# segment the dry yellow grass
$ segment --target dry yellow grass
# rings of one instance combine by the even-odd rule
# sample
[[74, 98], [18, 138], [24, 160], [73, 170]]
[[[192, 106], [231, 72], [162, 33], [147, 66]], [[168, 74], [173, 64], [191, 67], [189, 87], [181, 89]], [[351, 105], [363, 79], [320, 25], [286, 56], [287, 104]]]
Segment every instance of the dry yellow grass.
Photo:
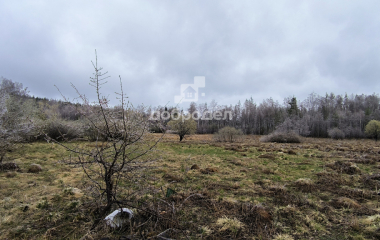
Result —
[[352, 208], [356, 209], [361, 208], [361, 205], [356, 201], [352, 199], [345, 197], [340, 197], [338, 198], [333, 200], [333, 205], [339, 208], [344, 208], [342, 207], [348, 208]]
[[235, 218], [229, 218], [225, 216], [220, 218], [216, 221], [216, 225], [220, 227], [220, 231], [227, 231], [235, 232], [243, 228], [244, 228], [244, 224], [237, 219]]
[[[274, 239], [311, 238], [323, 234], [333, 239], [337, 236], [335, 232], [344, 231], [347, 237], [361, 235], [370, 239], [376, 237], [377, 217], [370, 218], [366, 216], [378, 216], [378, 203], [376, 190], [380, 189], [376, 174], [380, 173], [377, 162], [380, 149], [379, 143], [368, 140], [353, 140], [337, 141], [329, 139], [304, 139], [303, 144], [289, 144], [261, 143], [258, 136], [245, 136], [244, 142], [234, 143], [219, 143], [213, 141], [212, 135], [191, 135], [180, 142], [177, 135], [167, 134], [158, 145], [157, 158], [154, 168], [146, 172], [146, 180], [153, 192], [140, 197], [152, 201], [159, 198], [168, 203], [160, 202], [160, 213], [167, 218], [172, 218], [179, 222], [177, 226], [190, 228], [195, 240], [206, 236], [222, 239], [225, 234], [232, 229], [231, 236], [241, 238], [256, 234], [262, 237], [269, 236]], [[77, 239], [85, 235], [92, 236], [96, 239], [100, 236], [88, 232], [91, 225], [81, 206], [86, 201], [85, 176], [80, 168], [64, 164], [61, 160], [70, 157], [68, 153], [59, 146], [45, 143], [32, 143], [9, 154], [10, 160], [18, 164], [23, 172], [0, 172], [0, 238], [17, 239], [60, 239], [65, 238]], [[26, 173], [31, 163], [41, 164], [43, 170], [38, 173]], [[264, 227], [251, 220], [259, 217], [269, 219]], [[266, 208], [247, 211], [246, 205], [262, 206]], [[353, 166], [354, 161], [358, 170], [344, 172], [342, 168]], [[173, 189], [176, 193], [167, 199], [165, 195], [168, 188]], [[148, 222], [149, 228], [144, 230], [148, 236], [155, 236], [153, 232], [162, 230], [151, 230]], [[363, 225], [365, 229], [349, 227], [356, 221]], [[150, 134], [151, 139], [158, 139], [161, 134]], [[94, 143], [73, 143], [96, 147]], [[105, 230], [105, 236], [118, 236]], [[161, 226], [172, 226], [170, 220]], [[196, 164], [199, 168], [191, 169]], [[339, 161], [345, 164], [334, 164]]]

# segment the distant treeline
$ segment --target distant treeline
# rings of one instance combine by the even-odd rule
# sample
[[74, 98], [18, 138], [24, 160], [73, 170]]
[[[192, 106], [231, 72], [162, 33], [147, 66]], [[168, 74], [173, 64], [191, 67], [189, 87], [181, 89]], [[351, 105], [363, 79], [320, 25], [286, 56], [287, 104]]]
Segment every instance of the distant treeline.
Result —
[[[380, 120], [380, 98], [377, 94], [367, 95], [334, 95], [333, 93], [322, 96], [312, 93], [304, 101], [299, 101], [294, 97], [286, 98], [283, 105], [270, 98], [258, 104], [251, 99], [247, 99], [242, 105], [240, 101], [236, 105], [224, 106], [219, 106], [214, 100], [209, 104], [205, 103], [201, 104], [191, 103], [189, 109], [187, 109], [190, 114], [196, 111], [201, 114], [207, 112], [211, 115], [216, 111], [221, 112], [223, 116], [227, 111], [232, 113], [230, 118], [218, 120], [214, 119], [210, 120], [205, 120], [198, 116], [197, 125], [197, 131], [199, 134], [214, 133], [226, 126], [231, 126], [241, 130], [246, 134], [266, 135], [276, 130], [291, 130], [303, 136], [312, 137], [328, 137], [328, 132], [330, 129], [337, 128], [343, 131], [346, 138], [365, 138], [364, 129], [367, 123], [371, 120]], [[166, 110], [170, 112], [175, 108], [158, 107], [153, 110], [162, 112]]]
[[[265, 100], [258, 104], [254, 102], [252, 98], [236, 104], [227, 106], [220, 106], [213, 100], [210, 104], [205, 103], [197, 104], [192, 102], [189, 108], [184, 111], [173, 107], [165, 107], [159, 106], [148, 109], [138, 106], [134, 111], [144, 111], [147, 117], [151, 116], [152, 112], [166, 112], [170, 114], [174, 111], [185, 112], [197, 117], [197, 134], [211, 134], [226, 126], [234, 127], [242, 130], [246, 134], [266, 135], [276, 130], [290, 130], [306, 137], [328, 137], [332, 129], [340, 129], [344, 134], [345, 138], [361, 138], [366, 137], [364, 131], [365, 127], [370, 120], [380, 120], [380, 98], [378, 94], [366, 95], [336, 95], [332, 93], [321, 96], [311, 93], [306, 100], [300, 101], [295, 97], [285, 98], [283, 105], [271, 98]], [[57, 135], [61, 132], [65, 132], [66, 136], [81, 137], [89, 131], [82, 123], [78, 110], [81, 106], [80, 104], [30, 96], [22, 84], [3, 78], [0, 85], [0, 130], [11, 132], [23, 125], [23, 131], [18, 130], [18, 134], [23, 134], [29, 138], [36, 135], [42, 128], [53, 135], [58, 125]], [[160, 132], [163, 128], [158, 128], [152, 123], [151, 131]], [[209, 118], [219, 111], [221, 119]], [[120, 106], [114, 106], [109, 111], [121, 111]], [[165, 128], [169, 119], [160, 121]], [[208, 113], [208, 120], [204, 119], [204, 113]], [[226, 112], [229, 112], [228, 118], [224, 118]]]

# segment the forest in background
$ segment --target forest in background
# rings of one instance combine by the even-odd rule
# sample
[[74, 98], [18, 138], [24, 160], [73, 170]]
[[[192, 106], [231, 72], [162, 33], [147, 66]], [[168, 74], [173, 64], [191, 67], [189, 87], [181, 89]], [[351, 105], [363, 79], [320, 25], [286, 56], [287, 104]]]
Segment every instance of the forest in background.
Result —
[[[246, 134], [265, 135], [271, 133], [276, 130], [282, 130], [293, 131], [302, 136], [309, 137], [329, 137], [329, 130], [337, 128], [343, 132], [346, 138], [361, 138], [366, 137], [364, 133], [365, 127], [370, 120], [380, 120], [379, 97], [375, 92], [371, 95], [335, 95], [332, 93], [322, 96], [312, 93], [307, 99], [300, 101], [295, 97], [284, 98], [284, 104], [281, 104], [271, 98], [265, 100], [259, 104], [255, 103], [252, 98], [246, 100], [243, 104], [239, 101], [236, 105], [224, 106], [219, 106], [214, 100], [209, 104], [205, 103], [199, 104], [192, 102], [188, 110], [189, 113], [197, 112], [204, 113], [208, 111], [211, 115], [216, 111], [222, 112], [223, 117], [225, 112], [231, 112], [231, 118], [219, 120], [203, 120], [200, 118], [197, 122], [197, 134], [206, 134], [214, 133], [226, 126], [234, 127], [241, 130]], [[153, 110], [162, 112], [166, 110], [170, 112], [176, 108], [158, 107]]]
[[[365, 138], [365, 127], [370, 120], [380, 120], [380, 111], [379, 107], [380, 97], [375, 93], [369, 95], [345, 94], [344, 96], [331, 93], [324, 96], [311, 93], [306, 100], [301, 101], [294, 97], [285, 98], [283, 104], [269, 98], [258, 104], [251, 98], [233, 105], [221, 106], [214, 100], [209, 104], [205, 103], [197, 104], [192, 102], [189, 108], [184, 110], [190, 115], [196, 111], [200, 114], [204, 113], [213, 114], [216, 110], [222, 113], [231, 112], [228, 118], [206, 120], [199, 116], [197, 122], [197, 134], [211, 134], [226, 126], [230, 126], [242, 130], [244, 134], [266, 135], [276, 130], [293, 131], [304, 137], [329, 137], [330, 129], [340, 129], [344, 134], [344, 138]], [[2, 131], [7, 131], [9, 135], [17, 135], [22, 138], [30, 140], [44, 138], [38, 134], [42, 129], [53, 138], [60, 138], [63, 134], [67, 139], [81, 137], [90, 134], [91, 129], [87, 129], [83, 125], [77, 110], [80, 104], [51, 99], [30, 96], [22, 84], [3, 78], [0, 87], [1, 96], [0, 103], [0, 111]], [[155, 111], [163, 112], [184, 111], [173, 107], [163, 106], [144, 108], [139, 106], [135, 110], [144, 112], [148, 118]], [[151, 130], [157, 132], [162, 131], [152, 121]], [[169, 120], [161, 122], [166, 128]], [[115, 111], [120, 107], [114, 106]]]

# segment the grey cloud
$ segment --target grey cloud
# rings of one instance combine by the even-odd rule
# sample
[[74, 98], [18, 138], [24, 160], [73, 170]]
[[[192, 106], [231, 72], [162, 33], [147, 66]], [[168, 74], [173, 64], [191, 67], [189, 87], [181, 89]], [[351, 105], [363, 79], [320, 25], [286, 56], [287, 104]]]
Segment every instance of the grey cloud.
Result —
[[119, 90], [119, 75], [121, 75], [126, 92], [134, 104], [159, 105], [174, 105], [174, 96], [178, 94], [181, 84], [191, 83], [194, 76], [206, 76], [206, 101], [214, 99], [221, 104], [234, 104], [238, 101], [252, 96], [256, 102], [271, 97], [281, 102], [283, 98], [294, 95], [302, 99], [312, 92], [323, 94], [327, 92], [369, 94], [378, 88], [380, 51], [378, 42], [380, 19], [377, 15], [379, 4], [375, 1], [338, 1], [330, 2], [284, 1], [125, 1], [106, 2], [102, 1], [41, 1], [34, 3], [27, 1], [0, 3], [0, 27], [3, 36], [0, 40], [0, 75], [22, 83], [34, 94], [51, 98], [59, 96], [54, 86], [55, 83], [64, 94], [72, 99], [75, 95], [70, 86], [70, 81], [89, 97], [94, 97], [88, 84], [89, 78], [93, 72], [91, 62], [94, 58], [94, 49], [98, 51], [99, 65], [110, 73], [109, 84], [102, 90], [113, 99], [114, 92]]

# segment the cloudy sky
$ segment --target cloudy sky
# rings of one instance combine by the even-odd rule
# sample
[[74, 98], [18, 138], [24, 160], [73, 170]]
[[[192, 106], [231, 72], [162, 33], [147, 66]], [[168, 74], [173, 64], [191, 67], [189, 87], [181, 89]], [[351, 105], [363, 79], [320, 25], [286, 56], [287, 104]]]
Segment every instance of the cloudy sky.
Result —
[[202, 101], [209, 102], [213, 99], [220, 104], [233, 104], [251, 97], [258, 103], [270, 97], [282, 103], [285, 97], [294, 96], [303, 101], [312, 91], [321, 95], [332, 92], [337, 93], [371, 94], [380, 90], [380, 1], [311, 1], [291, 0], [255, 1], [251, 0], [211, 1], [140, 0], [130, 1], [58, 1], [39, 0], [29, 1], [0, 1], [0, 76], [22, 83], [29, 88], [32, 95], [59, 99], [60, 95], [54, 85], [58, 86], [61, 92], [72, 100], [76, 93], [70, 86], [70, 82], [90, 98], [94, 98], [94, 90], [87, 84], [93, 72], [91, 61], [95, 59], [95, 48], [98, 54], [98, 62], [111, 76], [102, 91], [113, 100], [114, 92], [119, 90], [119, 74], [122, 78], [124, 89], [133, 104], [160, 105], [175, 105], [174, 96], [179, 95], [181, 84], [192, 84], [195, 76], [204, 76], [206, 81]]

